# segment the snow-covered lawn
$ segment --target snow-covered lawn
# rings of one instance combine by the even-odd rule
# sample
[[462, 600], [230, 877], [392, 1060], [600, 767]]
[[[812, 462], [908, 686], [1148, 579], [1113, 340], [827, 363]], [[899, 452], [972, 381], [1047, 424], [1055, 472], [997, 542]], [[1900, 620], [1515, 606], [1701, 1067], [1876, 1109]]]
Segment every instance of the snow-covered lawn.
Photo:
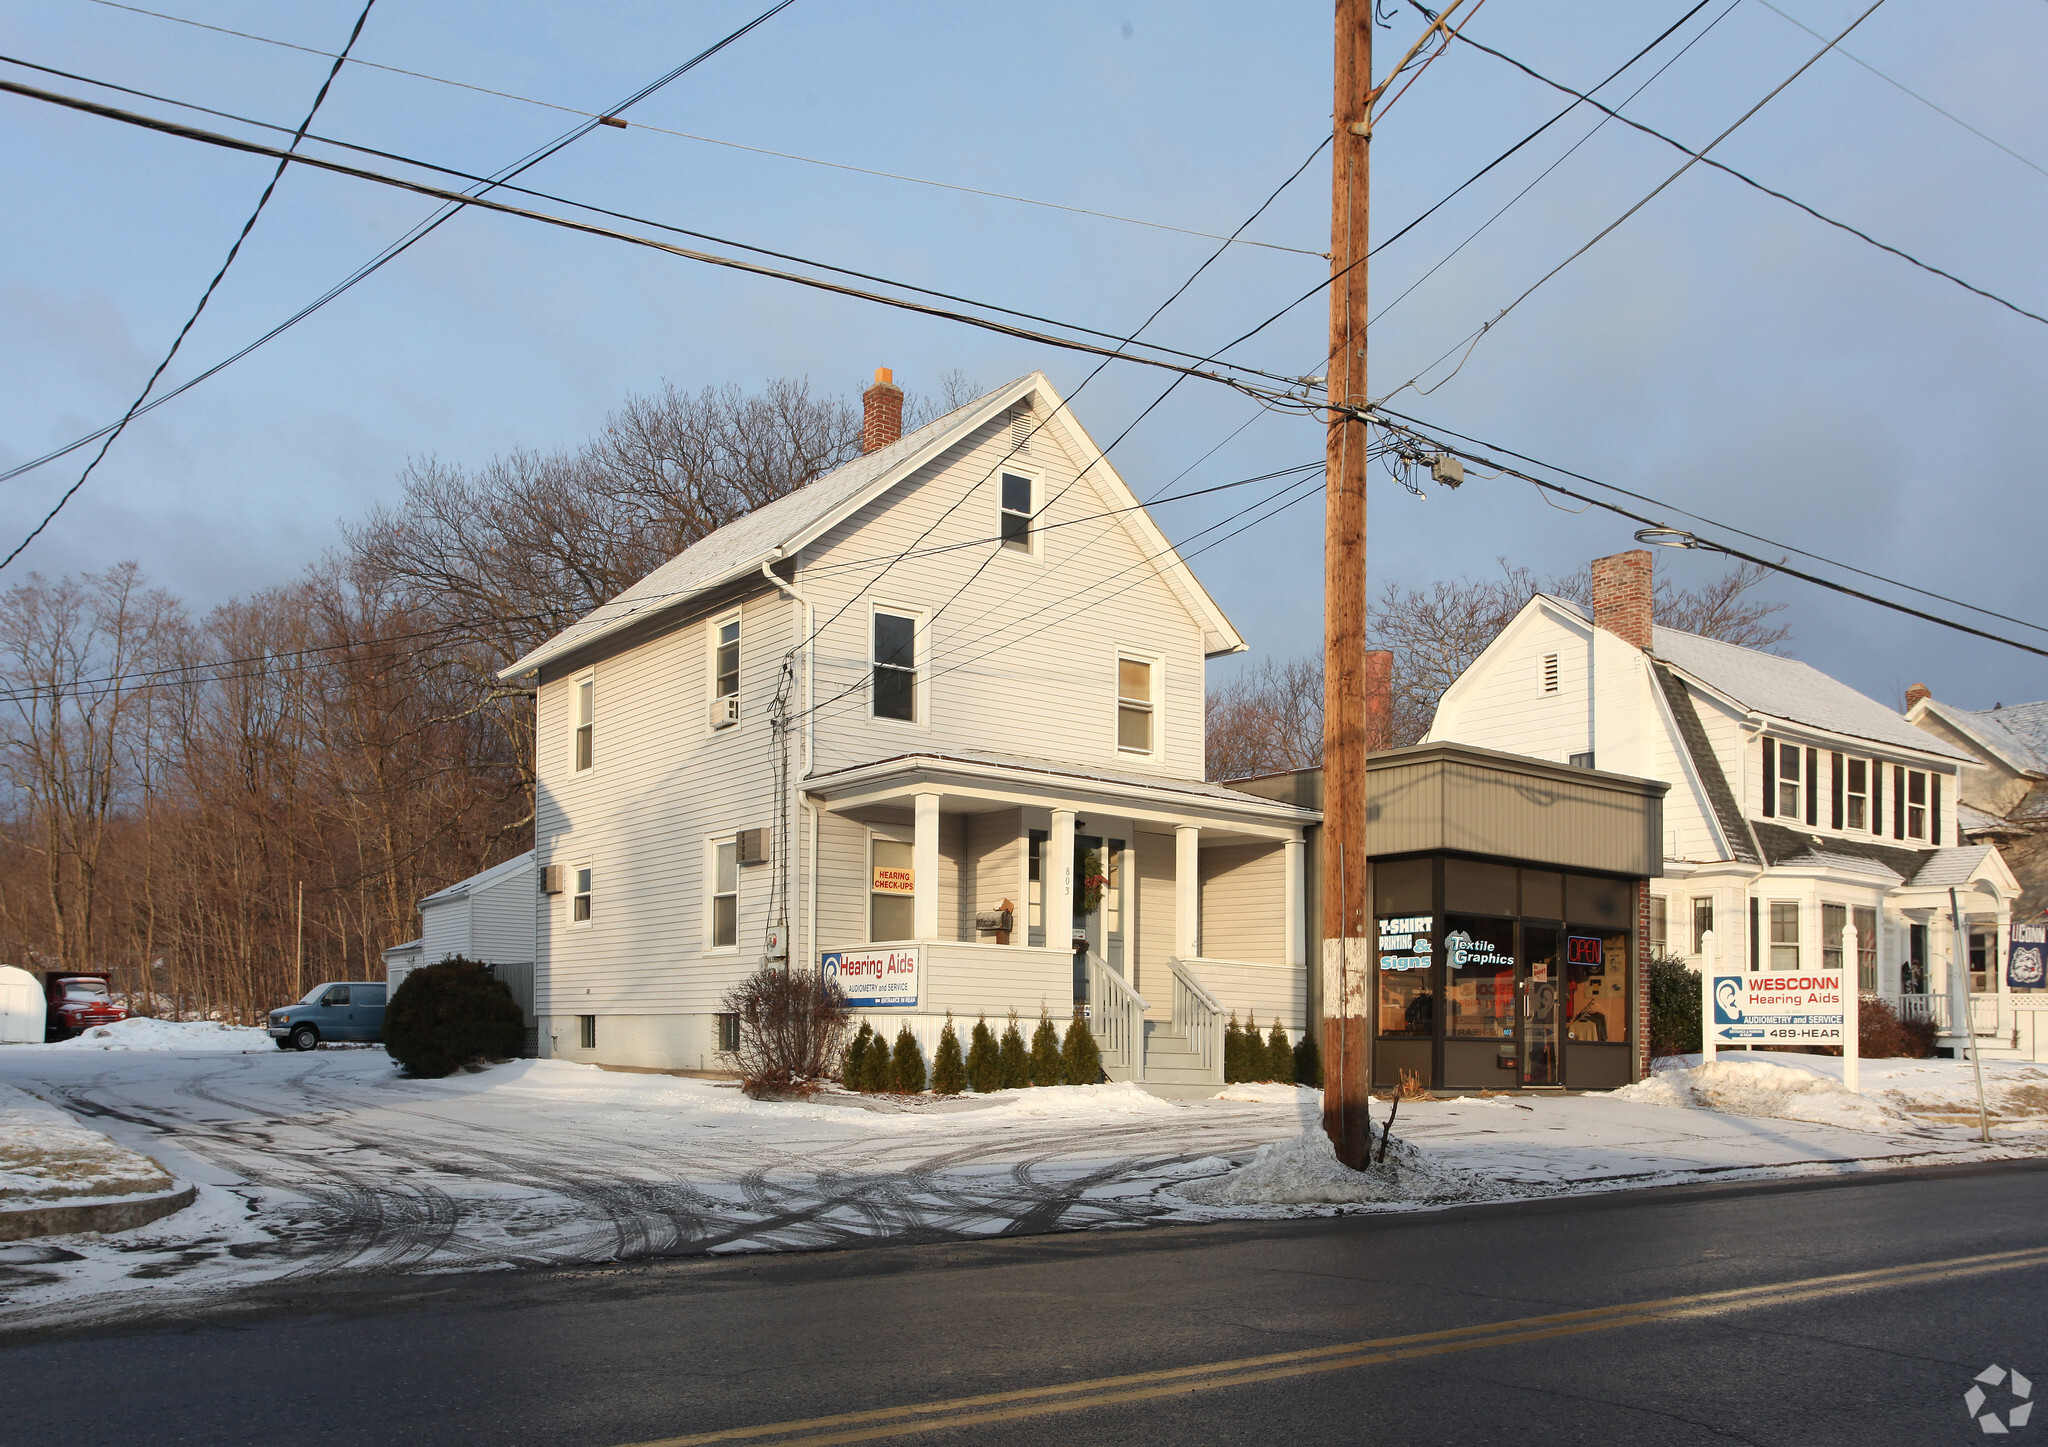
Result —
[[9, 1085], [0, 1084], [0, 1208], [59, 1205], [167, 1191], [174, 1182], [153, 1160], [121, 1146], [36, 1097]]
[[[242, 1287], [356, 1273], [468, 1270], [628, 1259], [666, 1253], [787, 1250], [1345, 1209], [1400, 1210], [1677, 1182], [2048, 1153], [2048, 1118], [2021, 1114], [2048, 1084], [2048, 1068], [1987, 1066], [2005, 1113], [1987, 1150], [1950, 1111], [1969, 1089], [1968, 1067], [1944, 1062], [1865, 1062], [1865, 1100], [1826, 1089], [1830, 1061], [1806, 1057], [1664, 1078], [1620, 1095], [1403, 1102], [1387, 1173], [1347, 1197], [1344, 1177], [1318, 1158], [1319, 1094], [1289, 1087], [1233, 1087], [1212, 1101], [1166, 1102], [1127, 1086], [1053, 1089], [894, 1106], [831, 1093], [800, 1103], [755, 1103], [722, 1083], [527, 1060], [438, 1081], [404, 1080], [379, 1049], [281, 1053], [266, 1041], [259, 1051], [0, 1047], [0, 1079], [31, 1089], [201, 1186], [196, 1205], [135, 1231], [0, 1252], [0, 1328], [181, 1308]], [[1263, 1167], [1233, 1174], [1267, 1145]]]

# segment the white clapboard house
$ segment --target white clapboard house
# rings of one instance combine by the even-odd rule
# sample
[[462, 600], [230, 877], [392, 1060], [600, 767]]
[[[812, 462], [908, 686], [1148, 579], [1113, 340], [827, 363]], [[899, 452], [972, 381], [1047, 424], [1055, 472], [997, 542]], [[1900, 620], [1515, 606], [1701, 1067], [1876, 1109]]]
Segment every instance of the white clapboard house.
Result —
[[1111, 1077], [1190, 1087], [1220, 1079], [1221, 1021], [1232, 1012], [1304, 1028], [1301, 836], [1314, 811], [1204, 783], [1204, 660], [1244, 648], [1238, 634], [1042, 374], [1023, 377], [900, 437], [902, 394], [882, 371], [867, 393], [864, 454], [708, 536], [504, 671], [537, 687], [536, 863], [542, 892], [536, 994], [543, 1055], [640, 1068], [718, 1070], [735, 1027], [720, 1001], [734, 983], [771, 961], [823, 967], [885, 1032], [907, 1022], [930, 1052], [949, 1011], [964, 1037], [978, 1016], [1064, 1019], [1085, 999]]
[[[1429, 736], [1666, 781], [1664, 876], [1652, 883], [1651, 944], [1700, 965], [1740, 963], [1753, 971], [1855, 968], [1864, 994], [1882, 996], [1905, 1014], [1937, 1021], [1940, 1047], [1953, 1050], [1965, 1039], [1949, 1005], [1950, 969], [1968, 970], [1976, 1037], [1984, 1048], [2011, 1050], [2011, 1002], [1997, 971], [2019, 887], [1994, 846], [1965, 841], [1958, 820], [1959, 776], [1973, 763], [1965, 753], [1808, 664], [1652, 624], [1652, 555], [1639, 549], [1593, 562], [1594, 609], [1544, 594], [1534, 596], [1441, 698]], [[1963, 924], [1959, 935], [1951, 922], [1952, 893]]]

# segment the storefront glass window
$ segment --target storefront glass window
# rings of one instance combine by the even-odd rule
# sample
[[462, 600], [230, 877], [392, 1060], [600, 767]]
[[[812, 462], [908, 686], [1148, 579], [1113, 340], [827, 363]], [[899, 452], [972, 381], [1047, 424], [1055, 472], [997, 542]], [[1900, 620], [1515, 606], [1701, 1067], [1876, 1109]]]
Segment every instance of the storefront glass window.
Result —
[[1621, 932], [1574, 929], [1567, 931], [1565, 974], [1567, 993], [1567, 1033], [1569, 1040], [1583, 1042], [1624, 1042], [1627, 1038], [1626, 996], [1628, 975], [1628, 934]]
[[1377, 922], [1379, 998], [1378, 1003], [1379, 1032], [1382, 1036], [1429, 1038], [1434, 1030], [1435, 999], [1433, 991], [1436, 917], [1424, 915], [1379, 916]]
[[1447, 1035], [1512, 1039], [1515, 1025], [1515, 964], [1513, 952], [1514, 921], [1448, 914], [1444, 939], [1448, 989]]

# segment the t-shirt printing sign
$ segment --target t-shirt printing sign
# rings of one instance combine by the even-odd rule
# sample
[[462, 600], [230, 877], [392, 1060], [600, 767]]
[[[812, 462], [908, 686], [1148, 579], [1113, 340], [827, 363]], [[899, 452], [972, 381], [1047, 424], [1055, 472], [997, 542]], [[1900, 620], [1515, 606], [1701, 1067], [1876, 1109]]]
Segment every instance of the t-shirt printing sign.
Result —
[[1377, 919], [1379, 963], [1381, 969], [1391, 971], [1428, 969], [1432, 962], [1432, 939], [1435, 929], [1434, 915], [1383, 917]]
[[2016, 924], [2011, 925], [2011, 940], [2008, 964], [2008, 987], [2020, 989], [2038, 989], [2048, 984], [2048, 924]]
[[1845, 990], [1843, 972], [1789, 974], [1734, 974], [1710, 976], [1707, 1030], [1715, 1045], [1749, 1049], [1762, 1045], [1843, 1045], [1853, 997]]
[[919, 983], [921, 971], [921, 948], [916, 946], [823, 952], [820, 957], [820, 973], [823, 979], [837, 983], [851, 1008], [917, 1007], [919, 1000]]

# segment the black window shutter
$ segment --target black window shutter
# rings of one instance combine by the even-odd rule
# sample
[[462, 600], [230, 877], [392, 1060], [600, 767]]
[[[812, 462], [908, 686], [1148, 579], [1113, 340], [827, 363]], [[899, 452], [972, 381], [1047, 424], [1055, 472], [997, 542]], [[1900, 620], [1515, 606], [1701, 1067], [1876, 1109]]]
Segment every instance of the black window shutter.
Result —
[[1938, 846], [1941, 841], [1941, 791], [1940, 774], [1930, 774], [1931, 801], [1929, 841]]
[[1832, 756], [1832, 827], [1838, 830], [1844, 828], [1845, 772], [1845, 760], [1842, 754], [1835, 752]]
[[1883, 831], [1883, 767], [1880, 761], [1872, 760], [1871, 764], [1870, 785], [1871, 792], [1870, 807], [1870, 827], [1873, 833], [1881, 835]]
[[1901, 840], [1905, 838], [1905, 771], [1903, 767], [1895, 766], [1893, 780], [1893, 813], [1894, 837]]
[[1771, 738], [1767, 737], [1762, 740], [1762, 766], [1763, 788], [1762, 815], [1767, 818], [1775, 816], [1775, 796], [1777, 787], [1775, 745]]
[[1808, 747], [1805, 758], [1806, 788], [1806, 822], [1810, 827], [1818, 824], [1818, 750]]

